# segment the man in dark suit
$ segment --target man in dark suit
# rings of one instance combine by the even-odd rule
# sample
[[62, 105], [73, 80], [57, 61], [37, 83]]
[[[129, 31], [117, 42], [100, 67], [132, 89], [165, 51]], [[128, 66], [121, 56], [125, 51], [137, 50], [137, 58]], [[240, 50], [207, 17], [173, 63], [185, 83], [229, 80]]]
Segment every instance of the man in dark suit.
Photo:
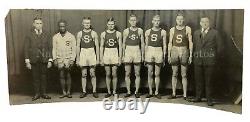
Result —
[[33, 29], [26, 35], [25, 40], [25, 63], [27, 68], [32, 71], [33, 83], [35, 92], [35, 96], [32, 99], [32, 101], [39, 99], [40, 97], [46, 99], [50, 99], [52, 98], [47, 95], [46, 94], [46, 86], [47, 68], [50, 68], [52, 65], [52, 41], [51, 37], [41, 28], [43, 27], [42, 18], [36, 17], [33, 21], [33, 25], [34, 29]]
[[195, 75], [196, 93], [195, 99], [191, 100], [193, 102], [201, 102], [202, 94], [203, 91], [205, 87], [205, 89], [207, 101], [208, 106], [213, 106], [213, 104], [211, 96], [212, 90], [211, 92], [211, 87], [213, 80], [213, 76], [217, 59], [222, 49], [222, 42], [220, 37], [218, 31], [210, 27], [209, 17], [205, 16], [202, 16], [200, 20], [201, 29], [198, 30], [194, 32], [193, 40], [194, 44], [194, 57], [193, 55], [194, 61], [194, 71]]

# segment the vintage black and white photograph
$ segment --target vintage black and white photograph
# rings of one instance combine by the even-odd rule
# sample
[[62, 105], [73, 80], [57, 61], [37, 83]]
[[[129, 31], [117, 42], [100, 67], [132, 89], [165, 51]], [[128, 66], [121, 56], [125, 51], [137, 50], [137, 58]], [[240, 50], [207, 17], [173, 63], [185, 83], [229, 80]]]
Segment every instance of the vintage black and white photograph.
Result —
[[15, 105], [48, 103], [63, 102], [89, 102], [104, 101], [104, 99], [134, 99], [149, 100], [151, 102], [181, 104], [204, 107], [240, 114], [242, 113], [242, 84], [243, 62], [243, 43], [244, 9], [228, 9], [160, 10], [110, 10], [66, 9], [10, 9], [5, 19], [5, 25], [7, 60], [8, 72], [9, 105], [13, 106]]

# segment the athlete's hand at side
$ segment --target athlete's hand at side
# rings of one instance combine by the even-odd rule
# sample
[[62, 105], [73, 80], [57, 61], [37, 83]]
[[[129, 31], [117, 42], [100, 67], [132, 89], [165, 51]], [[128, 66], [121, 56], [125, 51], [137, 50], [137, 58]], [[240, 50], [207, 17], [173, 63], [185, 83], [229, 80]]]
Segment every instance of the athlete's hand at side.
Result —
[[52, 66], [52, 62], [49, 61], [47, 65], [47, 68], [51, 68]]
[[122, 62], [122, 58], [119, 58], [118, 61], [118, 65], [120, 66]]
[[192, 62], [192, 56], [190, 56], [188, 62], [190, 65]]
[[31, 70], [31, 64], [30, 63], [26, 63], [26, 68], [30, 70]]
[[171, 58], [169, 54], [168, 57], [168, 63], [171, 64]]

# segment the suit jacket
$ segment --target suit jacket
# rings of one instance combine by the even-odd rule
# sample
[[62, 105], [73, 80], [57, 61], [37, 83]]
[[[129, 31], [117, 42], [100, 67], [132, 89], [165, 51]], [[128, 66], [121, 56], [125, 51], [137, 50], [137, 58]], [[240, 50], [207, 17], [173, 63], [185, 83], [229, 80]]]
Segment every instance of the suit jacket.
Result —
[[223, 47], [221, 38], [217, 30], [210, 28], [207, 33], [204, 37], [202, 37], [201, 30], [201, 29], [198, 30], [194, 32], [193, 41], [193, 42], [194, 48], [193, 46], [194, 54], [193, 52], [194, 65], [215, 65], [218, 57], [221, 53], [223, 48], [221, 47]]
[[25, 40], [24, 48], [25, 52], [25, 59], [29, 59], [30, 61], [30, 63], [36, 63], [38, 62], [47, 63], [49, 59], [52, 59], [52, 39], [48, 34], [48, 33], [44, 31], [39, 35], [38, 36], [34, 30], [32, 30], [26, 35]]

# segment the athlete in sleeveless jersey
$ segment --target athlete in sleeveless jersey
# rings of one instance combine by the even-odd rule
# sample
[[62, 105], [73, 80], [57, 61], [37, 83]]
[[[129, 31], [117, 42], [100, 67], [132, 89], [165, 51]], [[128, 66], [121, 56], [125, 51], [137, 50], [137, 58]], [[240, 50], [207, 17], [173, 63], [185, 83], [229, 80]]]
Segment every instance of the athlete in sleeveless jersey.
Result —
[[144, 40], [143, 31], [142, 29], [137, 27], [136, 25], [137, 21], [137, 17], [133, 14], [131, 14], [128, 20], [131, 26], [123, 31], [123, 61], [125, 65], [125, 79], [127, 91], [127, 94], [124, 96], [127, 97], [131, 96], [130, 85], [131, 81], [130, 80], [131, 69], [132, 65], [134, 65], [135, 75], [136, 76], [135, 83], [136, 86], [135, 95], [136, 98], [139, 98], [140, 96], [138, 93], [140, 82], [140, 75], [141, 63], [144, 59]]
[[95, 68], [96, 64], [99, 64], [99, 47], [98, 36], [96, 32], [91, 29], [91, 19], [88, 17], [84, 17], [83, 21], [82, 22], [83, 26], [83, 30], [79, 31], [77, 34], [77, 62], [76, 60], [77, 65], [81, 67], [82, 71], [82, 90], [83, 90], [80, 96], [80, 98], [84, 98], [87, 94], [86, 91], [87, 73], [87, 69], [89, 68], [91, 79], [92, 84], [93, 88], [93, 97], [97, 98], [98, 96], [96, 92], [96, 81]]
[[183, 90], [183, 97], [186, 101], [187, 93], [187, 72], [188, 64], [191, 64], [192, 60], [193, 45], [192, 41], [191, 28], [187, 26], [184, 25], [184, 15], [179, 13], [176, 17], [176, 26], [171, 28], [170, 30], [170, 34], [168, 48], [168, 61], [172, 66], [172, 72], [173, 70], [172, 77], [172, 95], [168, 98], [171, 99], [175, 99], [176, 97], [176, 87], [178, 79], [177, 80], [178, 74], [178, 68], [181, 64], [181, 71]]
[[[115, 29], [115, 22], [114, 18], [109, 18], [107, 22], [107, 30], [101, 33], [100, 55], [100, 63], [105, 66], [106, 76], [106, 83], [108, 92], [105, 96], [105, 98], [110, 97], [112, 94], [116, 94], [117, 82], [117, 66], [121, 64], [122, 52], [122, 37], [120, 32], [116, 30]], [[113, 89], [113, 93], [111, 91], [111, 77], [112, 75]]]
[[[145, 32], [145, 40], [146, 44], [145, 49], [145, 62], [147, 63], [148, 71], [148, 79], [149, 93], [147, 96], [147, 98], [149, 98], [153, 96], [153, 92], [152, 88], [153, 82], [153, 74], [155, 74], [155, 86], [156, 88], [154, 96], [161, 100], [161, 97], [159, 93], [160, 75], [160, 70], [165, 58], [166, 50], [166, 31], [162, 29], [159, 27], [160, 21], [160, 17], [159, 15], [155, 15], [152, 21], [153, 27]], [[156, 72], [153, 72], [154, 71]]]

